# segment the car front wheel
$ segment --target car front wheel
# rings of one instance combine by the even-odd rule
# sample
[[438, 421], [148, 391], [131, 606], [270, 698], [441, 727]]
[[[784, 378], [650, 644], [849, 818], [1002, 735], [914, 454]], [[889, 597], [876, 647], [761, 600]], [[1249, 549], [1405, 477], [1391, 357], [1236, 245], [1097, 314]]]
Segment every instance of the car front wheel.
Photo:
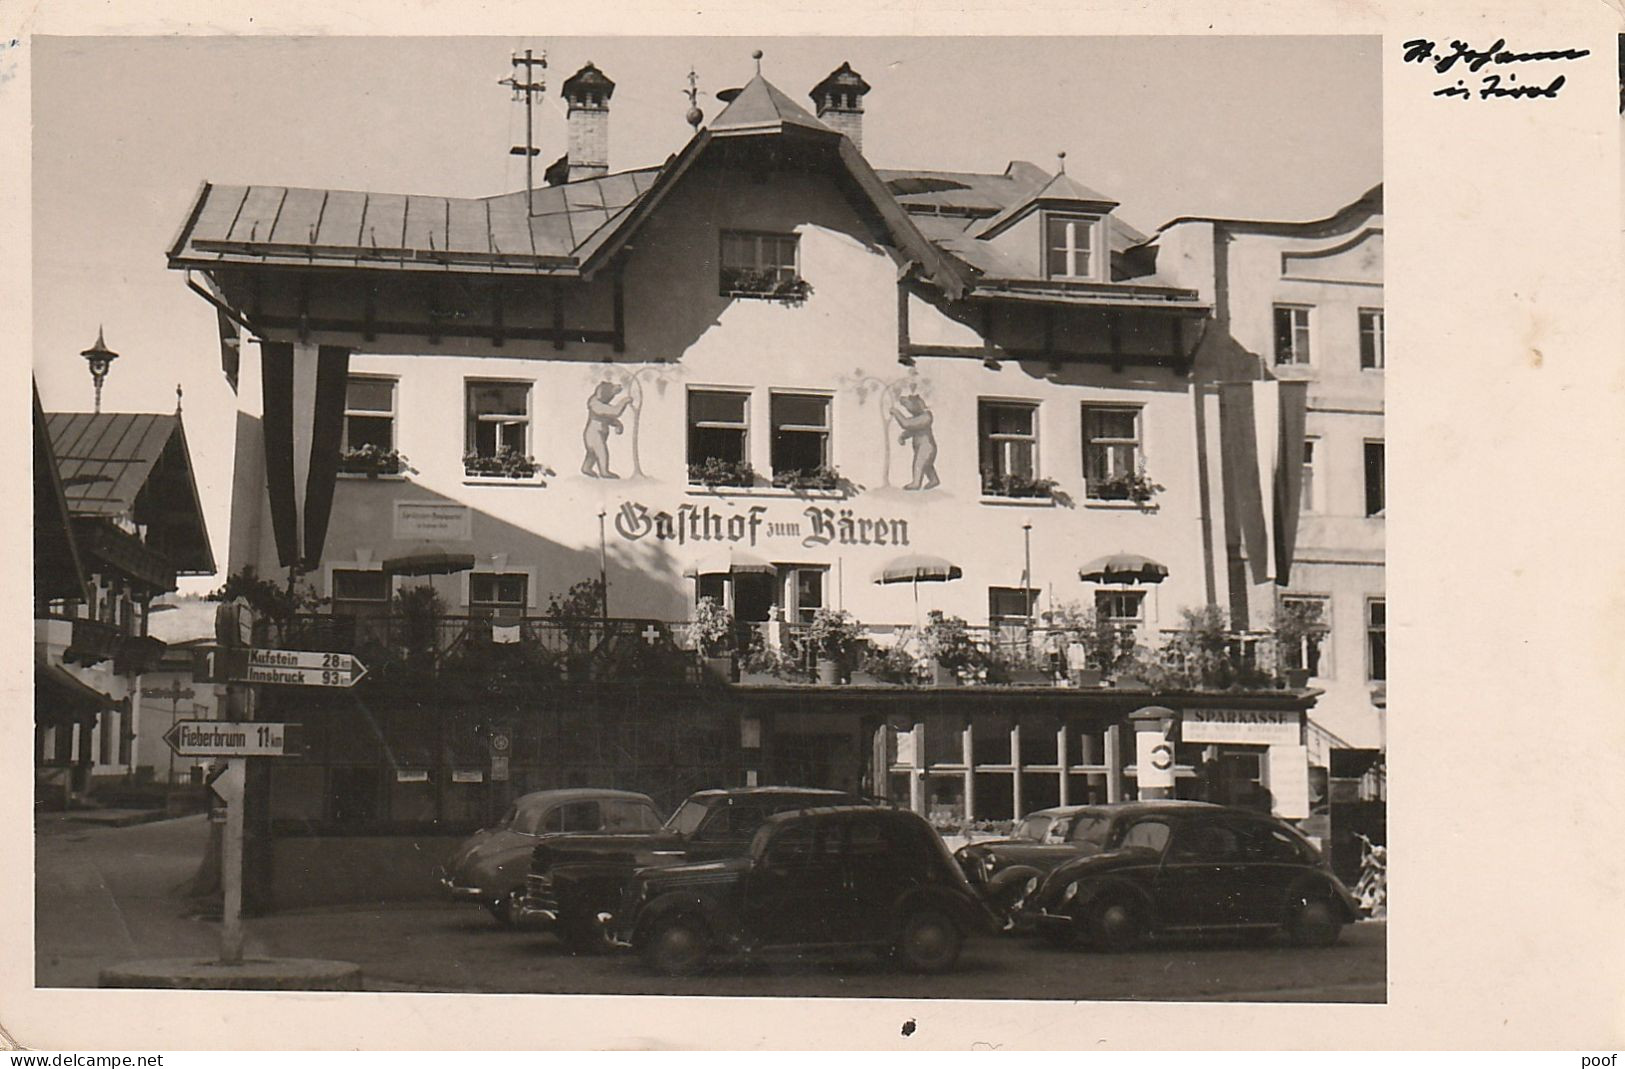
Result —
[[1138, 944], [1145, 935], [1145, 921], [1141, 910], [1135, 903], [1122, 899], [1107, 899], [1096, 906], [1090, 915], [1090, 933], [1093, 944], [1103, 950], [1113, 952], [1129, 950]]
[[895, 947], [895, 956], [910, 971], [924, 973], [944, 972], [957, 962], [963, 938], [953, 920], [936, 909], [922, 909], [911, 914], [905, 919]]
[[639, 939], [638, 950], [646, 965], [657, 972], [673, 976], [689, 975], [699, 970], [709, 957], [711, 949], [711, 934], [698, 919], [683, 914], [658, 921]]
[[1343, 923], [1331, 903], [1323, 899], [1309, 899], [1298, 905], [1288, 922], [1287, 933], [1293, 945], [1303, 947], [1330, 947], [1338, 941]]

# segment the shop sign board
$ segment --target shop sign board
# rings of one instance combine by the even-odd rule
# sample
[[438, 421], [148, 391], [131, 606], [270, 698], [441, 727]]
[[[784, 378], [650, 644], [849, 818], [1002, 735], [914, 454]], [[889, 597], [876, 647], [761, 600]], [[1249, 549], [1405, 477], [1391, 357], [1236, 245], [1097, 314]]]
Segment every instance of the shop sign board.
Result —
[[1268, 746], [1292, 746], [1301, 743], [1301, 713], [1292, 710], [1244, 709], [1188, 709], [1181, 714], [1180, 739], [1186, 743], [1242, 744]]
[[399, 541], [472, 541], [471, 513], [468, 506], [438, 502], [398, 501], [394, 503], [393, 537]]

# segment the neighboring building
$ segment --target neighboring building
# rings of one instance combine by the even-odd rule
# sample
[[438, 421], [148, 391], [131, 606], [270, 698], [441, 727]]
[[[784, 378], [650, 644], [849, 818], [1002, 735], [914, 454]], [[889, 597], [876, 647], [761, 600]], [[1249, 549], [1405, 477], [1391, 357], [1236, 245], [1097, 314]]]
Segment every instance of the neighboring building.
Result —
[[1317, 608], [1325, 629], [1305, 641], [1297, 663], [1310, 670], [1311, 685], [1324, 691], [1313, 712], [1316, 764], [1327, 767], [1330, 747], [1378, 750], [1385, 746], [1386, 663], [1384, 374], [1386, 355], [1383, 287], [1383, 202], [1381, 185], [1324, 219], [1310, 222], [1181, 218], [1161, 227], [1154, 243], [1157, 270], [1197, 289], [1215, 305], [1215, 330], [1206, 343], [1229, 379], [1264, 378], [1307, 384], [1301, 500], [1287, 584], [1252, 583], [1246, 539], [1228, 540], [1232, 612], [1266, 627], [1281, 603], [1299, 602]]
[[[446, 828], [484, 818], [512, 792], [561, 785], [634, 786], [671, 802], [689, 788], [732, 782], [797, 782], [885, 793], [954, 818], [1005, 818], [1054, 803], [1131, 795], [1136, 767], [1127, 715], [1153, 699], [1147, 689], [1051, 686], [1041, 631], [1035, 640], [1041, 687], [891, 688], [795, 685], [708, 687], [692, 680], [683, 627], [700, 596], [716, 596], [750, 632], [776, 645], [826, 607], [853, 612], [882, 645], [919, 643], [915, 628], [932, 609], [967, 618], [982, 644], [1025, 650], [1032, 619], [1077, 602], [1149, 646], [1227, 584], [1200, 532], [1222, 525], [1218, 464], [1204, 443], [1219, 421], [1199, 347], [1214, 307], [1199, 285], [1148, 268], [1142, 236], [1117, 217], [1112, 197], [1020, 161], [995, 174], [872, 170], [862, 157], [863, 78], [844, 66], [815, 88], [816, 118], [758, 75], [662, 167], [607, 173], [610, 81], [593, 67], [566, 82], [571, 153], [549, 172], [568, 181], [535, 192], [471, 199], [206, 184], [170, 253], [171, 266], [201, 275], [214, 305], [260, 341], [227, 361], [240, 389], [230, 568], [274, 576], [293, 565], [328, 610], [281, 633], [286, 645], [353, 650], [380, 662], [353, 693], [259, 688], [264, 708], [305, 722], [309, 756], [272, 767], [270, 829]], [[1207, 744], [1178, 743], [1179, 792], [1270, 799], [1287, 816], [1308, 815], [1302, 721], [1313, 691], [1157, 694], [1156, 703], [1204, 722]], [[876, 573], [910, 553], [943, 558], [962, 574], [954, 581], [880, 585]], [[550, 621], [544, 608], [602, 570], [609, 596], [586, 620]], [[1166, 570], [1161, 582], [1080, 579], [1092, 559], [1133, 553]], [[1254, 755], [1247, 782], [1213, 781], [1215, 740]], [[446, 611], [425, 624], [397, 594], [425, 584]]]
[[41, 420], [55, 463], [74, 542], [88, 580], [82, 592], [36, 581], [36, 765], [41, 783], [62, 784], [70, 796], [91, 791], [95, 777], [127, 779], [160, 756], [143, 752], [140, 726], [142, 677], [163, 655], [164, 643], [148, 635], [148, 611], [152, 598], [176, 588], [176, 575], [207, 575], [215, 570], [179, 414], [49, 413]]

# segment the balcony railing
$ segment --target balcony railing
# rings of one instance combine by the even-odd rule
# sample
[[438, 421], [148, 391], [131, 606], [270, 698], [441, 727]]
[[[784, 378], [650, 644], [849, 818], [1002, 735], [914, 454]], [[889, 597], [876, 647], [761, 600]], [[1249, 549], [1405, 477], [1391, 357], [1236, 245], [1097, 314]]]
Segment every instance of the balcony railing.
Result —
[[[298, 616], [278, 632], [261, 635], [259, 641], [288, 648], [357, 654], [375, 678], [399, 674], [460, 672], [485, 679], [508, 675], [515, 680], [698, 679], [706, 652], [733, 660], [747, 681], [818, 682], [820, 656], [806, 623], [781, 621], [740, 623], [720, 646], [702, 650], [691, 621], [437, 614], [432, 616], [315, 614]], [[1083, 637], [1073, 630], [1009, 621], [992, 626], [965, 625], [964, 640], [947, 671], [968, 684], [1045, 686], [1143, 683], [1157, 689], [1253, 689], [1279, 686], [1271, 637], [1267, 632], [1236, 632], [1192, 641], [1192, 632], [1127, 627]], [[941, 675], [929, 627], [865, 624], [861, 638], [836, 667], [840, 681], [922, 685]]]

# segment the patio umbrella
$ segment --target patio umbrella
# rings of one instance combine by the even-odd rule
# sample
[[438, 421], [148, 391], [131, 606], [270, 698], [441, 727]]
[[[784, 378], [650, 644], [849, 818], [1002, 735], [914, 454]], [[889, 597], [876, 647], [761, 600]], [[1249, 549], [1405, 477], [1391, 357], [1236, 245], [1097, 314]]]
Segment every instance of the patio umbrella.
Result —
[[1079, 575], [1080, 580], [1099, 583], [1138, 583], [1157, 584], [1163, 581], [1169, 573], [1166, 566], [1147, 557], [1137, 554], [1120, 552], [1093, 560], [1080, 568]]
[[874, 574], [873, 582], [884, 585], [909, 582], [913, 589], [916, 630], [919, 625], [918, 586], [920, 582], [945, 582], [959, 579], [963, 576], [960, 567], [942, 558], [924, 554], [910, 554], [895, 559], [885, 565]]
[[776, 574], [777, 568], [768, 561], [729, 547], [712, 552], [701, 557], [684, 572], [686, 579], [707, 576], [745, 574]]

